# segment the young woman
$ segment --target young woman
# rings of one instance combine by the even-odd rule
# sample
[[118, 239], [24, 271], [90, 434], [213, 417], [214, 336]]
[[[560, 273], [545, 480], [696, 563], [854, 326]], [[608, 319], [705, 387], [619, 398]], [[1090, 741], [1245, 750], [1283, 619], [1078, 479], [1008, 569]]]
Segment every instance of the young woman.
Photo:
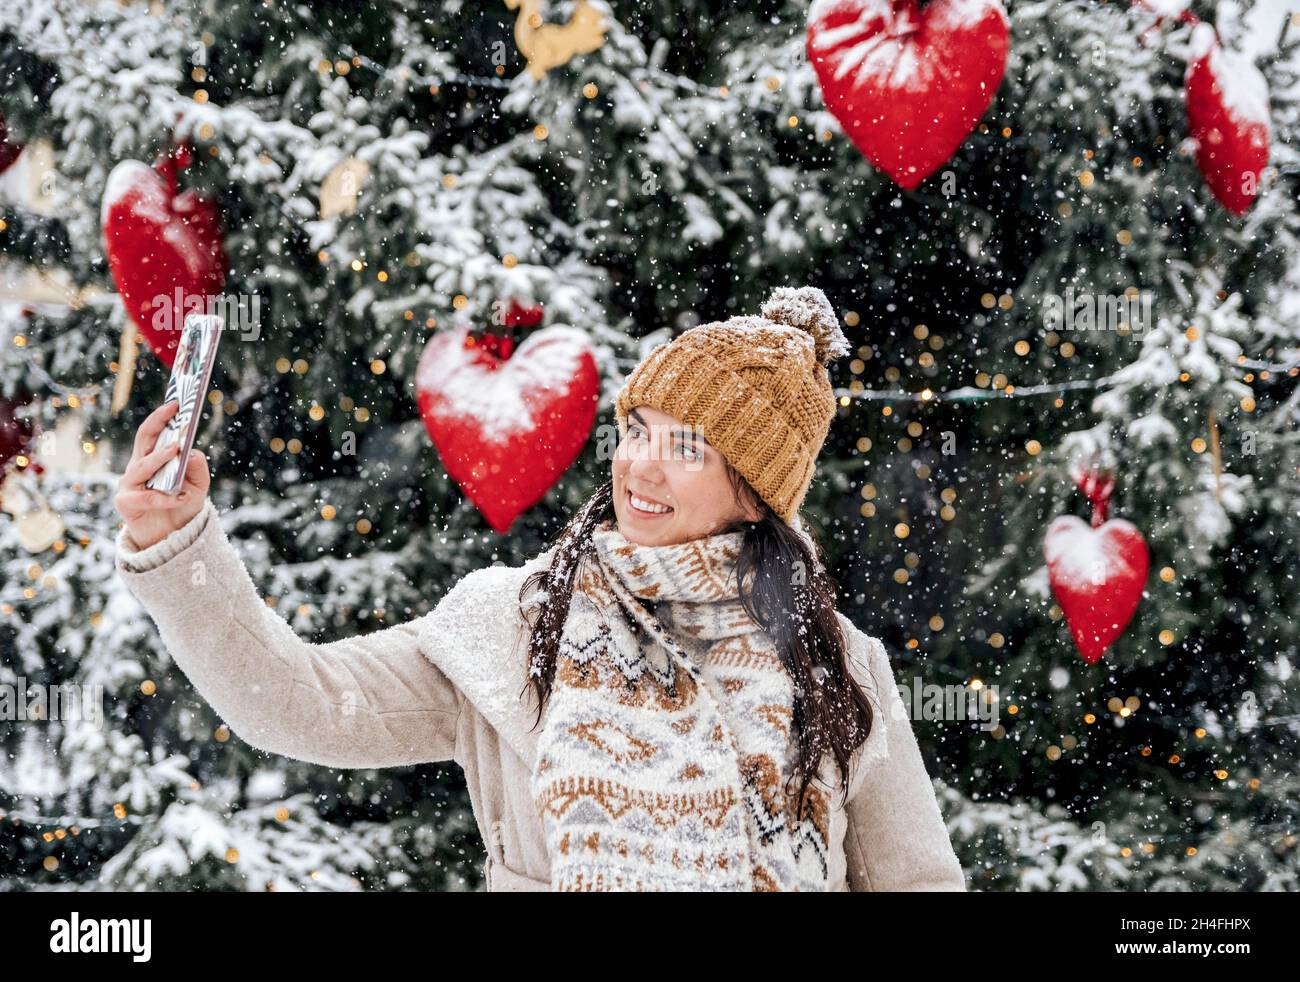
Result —
[[118, 541], [120, 574], [154, 619], [177, 664], [234, 731], [253, 747], [328, 766], [370, 768], [454, 759], [462, 768], [488, 854], [488, 890], [965, 890], [965, 884], [884, 649], [836, 610], [836, 588], [798, 514], [836, 408], [827, 365], [849, 348], [826, 296], [815, 288], [779, 288], [758, 315], [698, 326], [651, 352], [628, 378], [614, 405], [620, 438], [610, 476], [546, 551], [519, 567], [492, 566], [463, 576], [430, 612], [404, 625], [326, 644], [307, 644], [262, 601], [207, 496], [209, 475], [203, 454], [192, 452], [181, 497], [170, 498], [142, 487], [170, 451], [148, 452], [173, 409], [163, 406], [142, 424], [115, 503], [126, 522]]

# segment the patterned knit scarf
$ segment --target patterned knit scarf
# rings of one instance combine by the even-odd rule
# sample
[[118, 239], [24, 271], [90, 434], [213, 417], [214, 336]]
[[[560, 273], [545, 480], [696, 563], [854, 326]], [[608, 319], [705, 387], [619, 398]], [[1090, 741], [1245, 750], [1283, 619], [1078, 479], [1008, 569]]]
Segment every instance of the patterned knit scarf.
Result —
[[743, 533], [734, 532], [663, 547], [630, 543], [608, 518], [593, 531], [594, 555], [585, 558], [575, 576], [572, 601], [559, 646], [554, 682], [539, 734], [531, 791], [545, 826], [553, 891], [673, 890], [827, 890], [830, 791], [824, 770], [810, 783], [802, 820], [796, 820], [798, 782], [787, 784], [798, 752], [793, 733], [793, 684], [771, 639], [748, 615], [739, 601], [735, 570]]

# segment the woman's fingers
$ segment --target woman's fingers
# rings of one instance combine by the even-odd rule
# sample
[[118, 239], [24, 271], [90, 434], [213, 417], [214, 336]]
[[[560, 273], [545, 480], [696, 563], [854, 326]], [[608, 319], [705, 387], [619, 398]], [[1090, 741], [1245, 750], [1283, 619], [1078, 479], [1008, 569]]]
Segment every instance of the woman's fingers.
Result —
[[169, 400], [152, 412], [141, 424], [137, 431], [133, 446], [133, 457], [141, 456], [153, 449], [160, 434], [168, 421], [179, 408], [179, 403], [175, 400]]
[[170, 442], [167, 446], [135, 458], [129, 463], [120, 481], [130, 489], [140, 487], [150, 478], [169, 460], [177, 455], [179, 448], [179, 444]]
[[142, 515], [161, 510], [168, 510], [189, 503], [189, 497], [184, 498], [151, 489], [143, 488], [122, 491], [117, 494], [115, 501], [117, 508], [124, 517]]
[[200, 496], [207, 494], [210, 486], [210, 474], [205, 455], [201, 451], [191, 450], [185, 468], [184, 488]]

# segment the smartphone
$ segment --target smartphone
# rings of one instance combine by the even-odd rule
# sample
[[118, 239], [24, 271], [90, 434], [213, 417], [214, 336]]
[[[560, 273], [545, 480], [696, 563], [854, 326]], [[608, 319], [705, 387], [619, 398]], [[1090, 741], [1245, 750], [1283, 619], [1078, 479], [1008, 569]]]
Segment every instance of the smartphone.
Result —
[[178, 401], [178, 411], [170, 418], [153, 449], [157, 450], [172, 443], [181, 443], [181, 451], [161, 467], [146, 483], [146, 487], [169, 494], [177, 494], [183, 485], [185, 466], [197, 432], [204, 397], [207, 391], [223, 324], [219, 315], [191, 314], [186, 317], [167, 388], [164, 402]]

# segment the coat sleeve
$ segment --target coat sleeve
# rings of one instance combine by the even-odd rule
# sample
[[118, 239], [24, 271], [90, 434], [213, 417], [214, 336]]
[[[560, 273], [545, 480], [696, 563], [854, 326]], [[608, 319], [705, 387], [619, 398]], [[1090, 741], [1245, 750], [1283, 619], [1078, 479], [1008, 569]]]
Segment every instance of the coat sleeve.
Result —
[[345, 768], [375, 768], [454, 759], [457, 731], [464, 699], [445, 674], [424, 655], [417, 640], [422, 617], [394, 627], [331, 643], [315, 644], [302, 640], [282, 617], [263, 602], [243, 562], [221, 526], [215, 505], [209, 500], [194, 519], [153, 546], [140, 550], [124, 527], [117, 537], [116, 571], [155, 622], [164, 645], [195, 688], [241, 739], [257, 749], [327, 766]]
[[884, 757], [870, 762], [846, 808], [847, 822], [845, 841], [848, 886], [851, 891], [966, 891], [965, 877], [956, 857], [903, 700], [883, 644], [852, 627], [851, 648], [857, 651], [858, 671], [863, 663], [870, 667], [865, 679], [859, 677], [865, 689], [876, 694], [880, 708], [872, 726], [885, 726]]

